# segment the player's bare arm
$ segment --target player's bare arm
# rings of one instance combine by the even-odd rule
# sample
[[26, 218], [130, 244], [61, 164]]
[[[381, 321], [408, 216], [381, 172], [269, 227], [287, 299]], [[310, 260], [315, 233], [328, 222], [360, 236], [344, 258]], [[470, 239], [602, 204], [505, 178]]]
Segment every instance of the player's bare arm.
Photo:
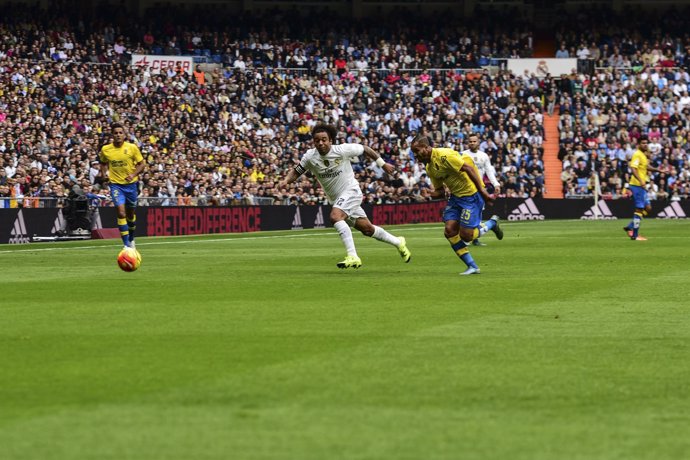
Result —
[[284, 188], [296, 181], [302, 174], [304, 172], [299, 172], [296, 168], [292, 168], [284, 179], [277, 184], [277, 188], [280, 190]]
[[379, 154], [369, 147], [363, 145], [365, 155], [372, 160], [388, 174], [391, 175], [395, 172], [395, 168], [391, 165], [387, 163], [381, 158]]
[[145, 168], [146, 164], [145, 161], [139, 161], [135, 166], [135, 170], [125, 178], [127, 182], [131, 182], [133, 179], [141, 174]]
[[446, 193], [445, 189], [439, 190], [431, 190], [423, 189], [423, 196], [424, 196], [433, 200], [439, 199], [446, 198]]
[[637, 180], [640, 184], [642, 184], [644, 183], [641, 178], [640, 176], [637, 168], [632, 167], [631, 170], [633, 175]]
[[472, 181], [484, 199], [488, 203], [493, 203], [494, 197], [487, 192], [482, 181], [481, 181], [475, 167], [467, 163], [466, 163], [461, 167], [461, 171], [465, 172]]
[[659, 173], [669, 173], [669, 170], [665, 169], [648, 166], [647, 169], [649, 171]]

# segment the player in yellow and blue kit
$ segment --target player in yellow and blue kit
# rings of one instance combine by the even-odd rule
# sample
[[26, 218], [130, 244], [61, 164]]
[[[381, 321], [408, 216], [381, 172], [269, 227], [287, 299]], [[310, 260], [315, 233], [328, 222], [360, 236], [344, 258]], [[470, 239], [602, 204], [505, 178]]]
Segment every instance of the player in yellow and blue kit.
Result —
[[657, 172], [664, 172], [664, 171], [654, 167], [649, 166], [649, 158], [651, 154], [649, 150], [649, 142], [648, 137], [643, 135], [638, 139], [638, 148], [633, 155], [629, 164], [633, 176], [630, 180], [630, 188], [634, 202], [635, 209], [632, 221], [624, 228], [632, 240], [643, 241], [647, 239], [639, 235], [639, 230], [643, 216], [651, 210], [651, 206], [645, 187], [648, 180], [648, 171]]
[[445, 224], [444, 235], [458, 256], [468, 267], [461, 275], [479, 274], [480, 270], [469, 252], [469, 246], [473, 240], [491, 230], [500, 241], [504, 236], [498, 222], [498, 216], [493, 216], [485, 222], [480, 222], [485, 201], [492, 202], [494, 198], [487, 192], [471, 157], [448, 148], [432, 148], [429, 139], [423, 135], [418, 135], [411, 144], [411, 148], [416, 158], [426, 165], [426, 171], [431, 180], [434, 190], [429, 194], [433, 198], [445, 197], [445, 187], [451, 192], [443, 216]]
[[125, 247], [135, 247], [134, 239], [136, 226], [136, 207], [138, 196], [138, 177], [145, 168], [145, 163], [142, 155], [137, 145], [125, 141], [125, 131], [123, 125], [114, 122], [111, 126], [113, 142], [102, 147], [99, 156], [101, 171], [101, 177], [105, 180], [109, 180], [112, 200], [117, 210], [117, 222], [121, 237]]

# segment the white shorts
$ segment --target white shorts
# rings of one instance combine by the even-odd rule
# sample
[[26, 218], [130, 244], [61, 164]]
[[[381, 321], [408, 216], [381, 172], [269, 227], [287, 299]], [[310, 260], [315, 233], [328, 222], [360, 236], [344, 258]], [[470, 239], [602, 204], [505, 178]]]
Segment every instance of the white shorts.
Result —
[[361, 205], [363, 197], [362, 194], [353, 194], [345, 193], [337, 198], [333, 204], [333, 207], [341, 210], [348, 216], [347, 221], [350, 226], [354, 226], [355, 221], [359, 218], [367, 218], [367, 216]]

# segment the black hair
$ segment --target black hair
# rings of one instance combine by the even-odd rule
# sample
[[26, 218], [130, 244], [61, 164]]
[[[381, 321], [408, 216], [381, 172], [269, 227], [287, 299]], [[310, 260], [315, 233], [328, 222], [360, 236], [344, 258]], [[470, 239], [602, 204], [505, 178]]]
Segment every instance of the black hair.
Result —
[[312, 137], [318, 133], [322, 132], [326, 132], [331, 142], [335, 142], [338, 130], [335, 126], [323, 123], [318, 123], [312, 130]]

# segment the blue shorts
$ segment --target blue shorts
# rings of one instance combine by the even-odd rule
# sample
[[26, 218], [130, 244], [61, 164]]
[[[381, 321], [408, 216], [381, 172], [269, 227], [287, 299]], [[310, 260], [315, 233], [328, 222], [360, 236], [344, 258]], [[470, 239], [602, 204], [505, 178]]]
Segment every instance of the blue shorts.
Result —
[[634, 203], [636, 209], [643, 209], [651, 203], [647, 198], [647, 193], [644, 187], [631, 185], [630, 188], [633, 197]]
[[138, 185], [136, 182], [131, 184], [117, 184], [111, 183], [110, 186], [111, 197], [115, 206], [125, 205], [127, 207], [132, 208], [136, 207], [138, 196]]
[[470, 196], [463, 197], [451, 196], [443, 213], [443, 218], [444, 222], [453, 220], [458, 221], [461, 227], [470, 228], [476, 228], [480, 226], [481, 222], [483, 208], [485, 203], [481, 195], [478, 192]]

